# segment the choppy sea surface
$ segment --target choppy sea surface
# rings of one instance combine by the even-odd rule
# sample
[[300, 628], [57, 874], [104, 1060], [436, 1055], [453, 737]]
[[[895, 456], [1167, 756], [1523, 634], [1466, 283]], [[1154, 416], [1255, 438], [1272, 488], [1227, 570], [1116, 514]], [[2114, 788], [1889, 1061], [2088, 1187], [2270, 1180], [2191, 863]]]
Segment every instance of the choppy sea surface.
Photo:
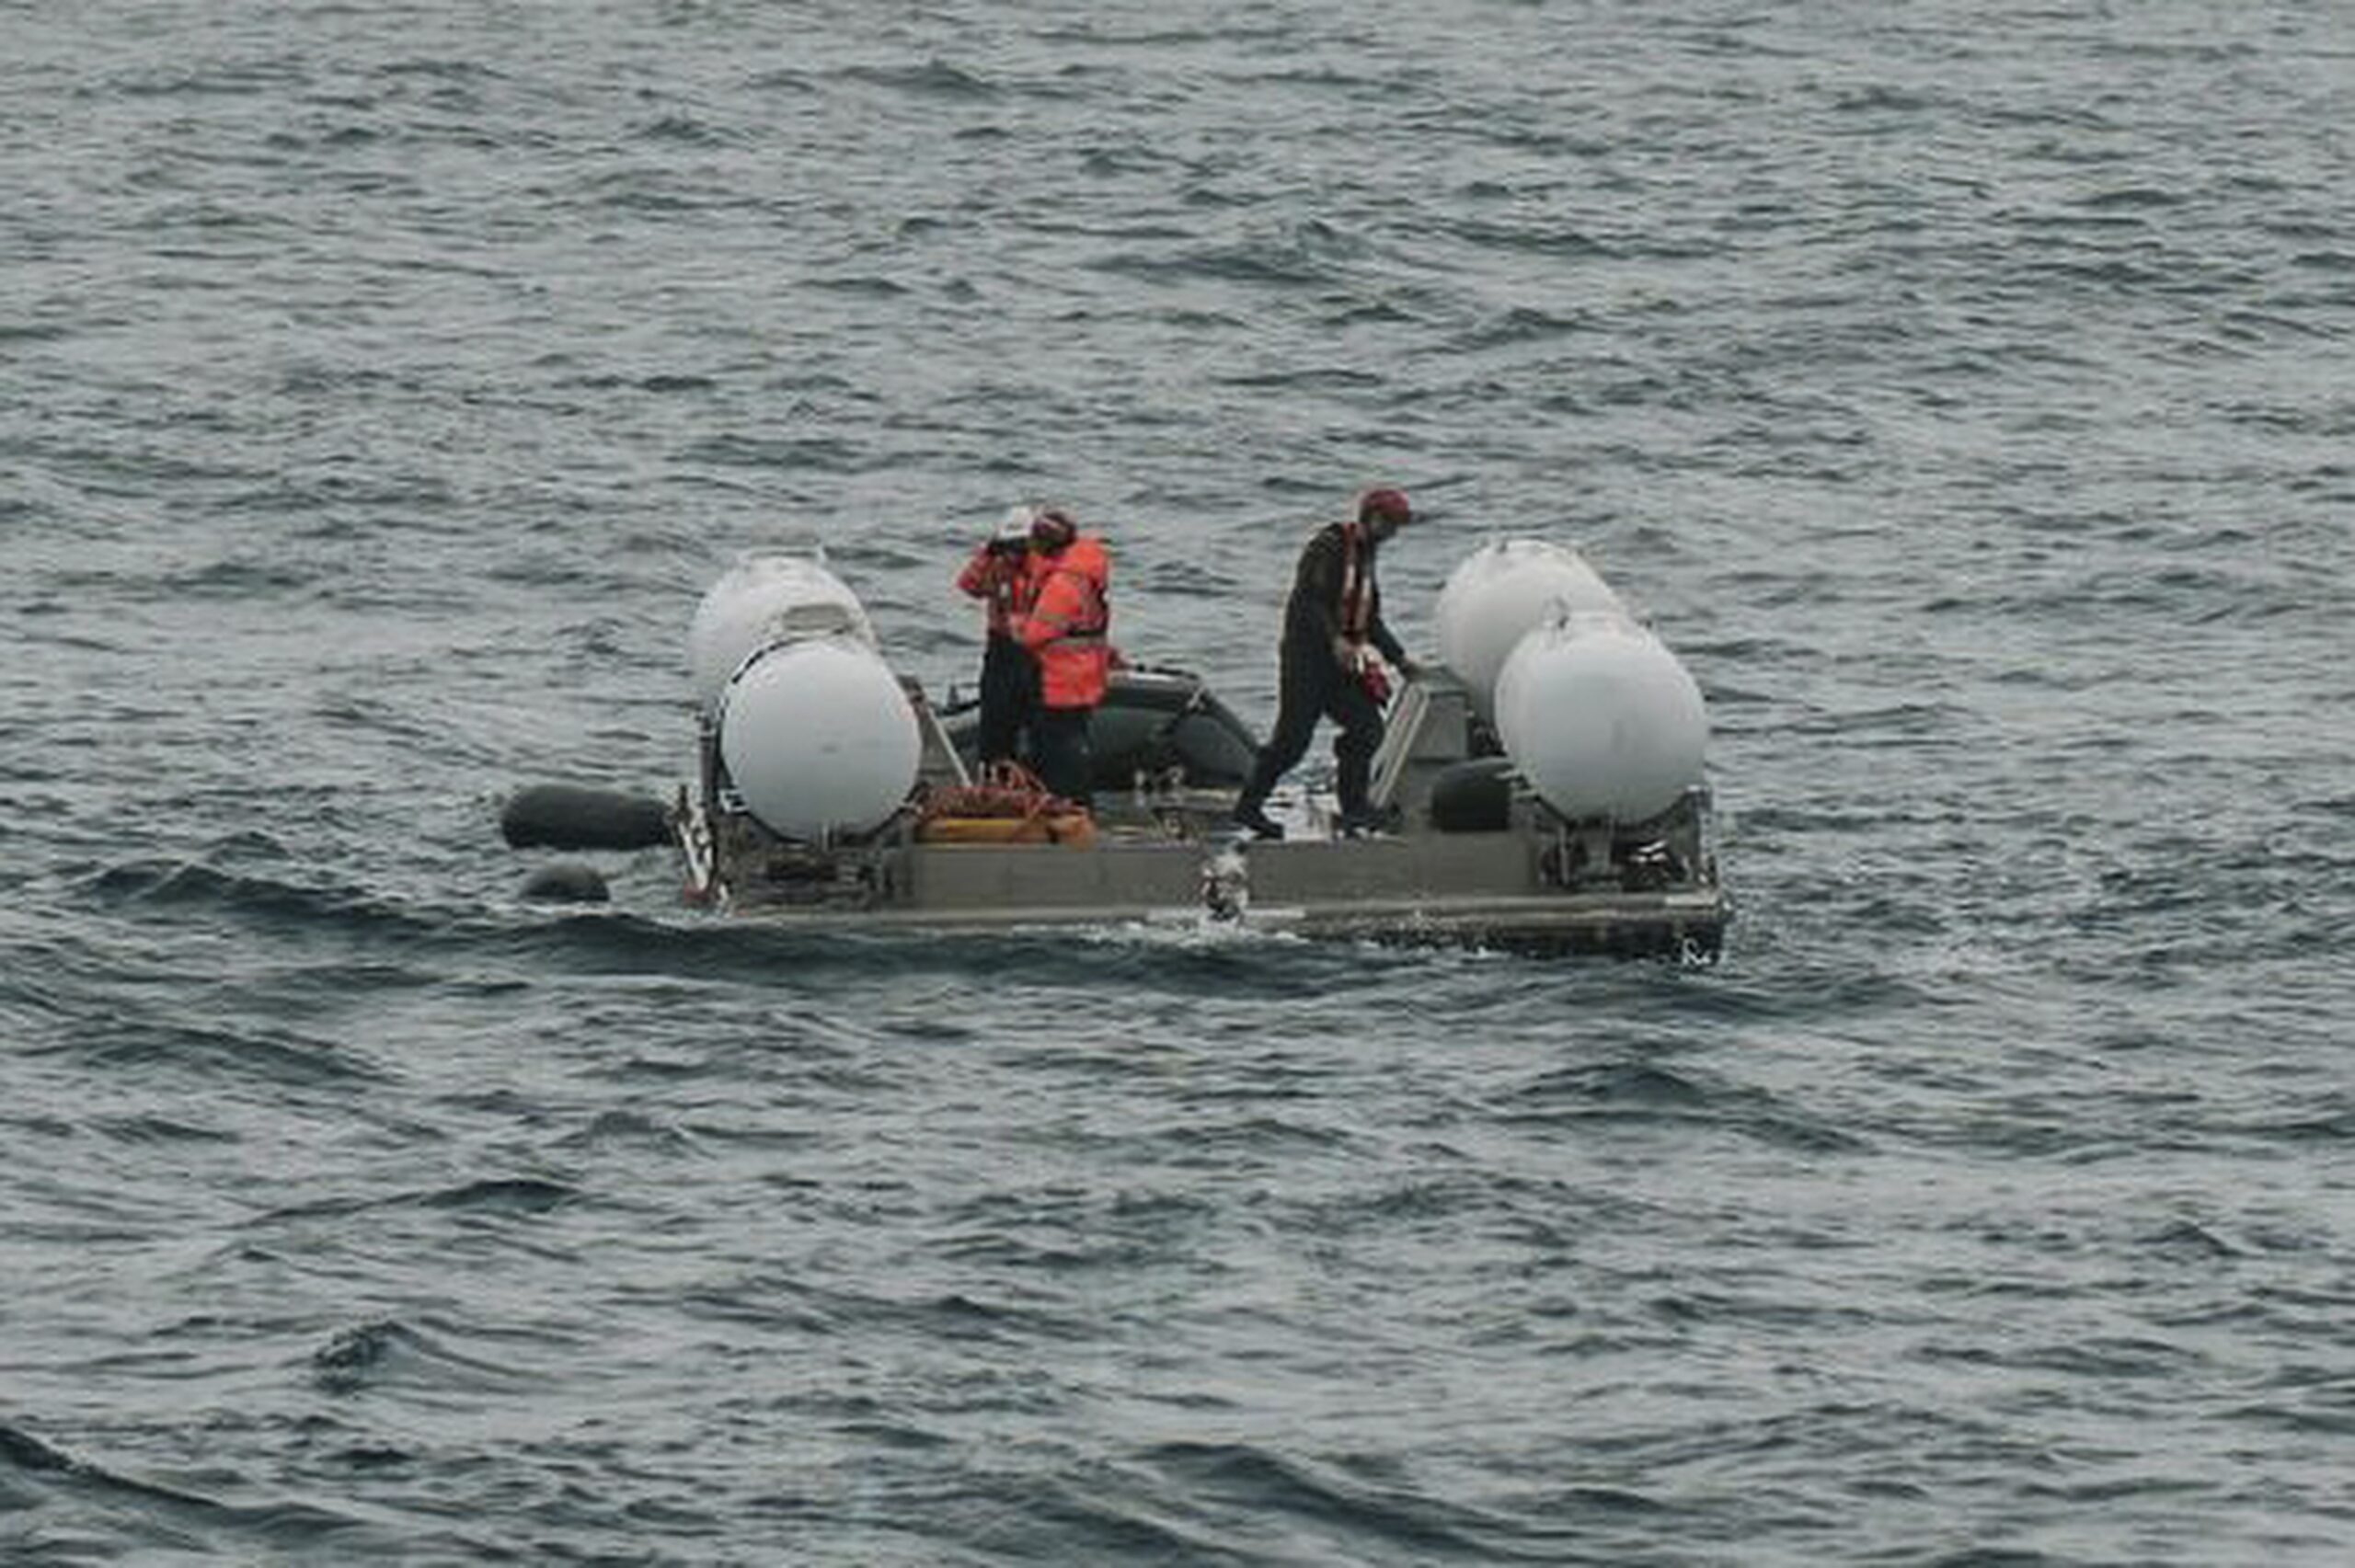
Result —
[[[12, 2], [0, 25], [0, 1561], [109, 1562], [2340, 1564], [2355, 1552], [2355, 12], [2336, 0], [1233, 4]], [[684, 633], [697, 595], [745, 547], [821, 544], [911, 674], [971, 682], [979, 627], [949, 578], [1009, 501], [1062, 499], [1113, 543], [1122, 645], [1204, 672], [1257, 725], [1271, 717], [1280, 597], [1303, 534], [1372, 480], [1403, 485], [1429, 513], [1384, 561], [1393, 621], [1425, 653], [1437, 587], [1482, 538], [1522, 534], [1582, 545], [1700, 680], [1737, 922], [1716, 967], [1524, 959], [1122, 929], [950, 944], [787, 935], [684, 909], [663, 854], [608, 857], [609, 908], [527, 904], [496, 812], [526, 782], [665, 790], [691, 763]]]

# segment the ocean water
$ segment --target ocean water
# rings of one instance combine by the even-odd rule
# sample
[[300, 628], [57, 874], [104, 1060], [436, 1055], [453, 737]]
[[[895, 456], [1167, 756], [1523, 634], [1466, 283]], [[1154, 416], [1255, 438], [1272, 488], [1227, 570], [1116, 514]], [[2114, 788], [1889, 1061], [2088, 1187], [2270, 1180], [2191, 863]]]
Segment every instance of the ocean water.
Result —
[[[1129, 4], [11, 2], [0, 26], [0, 1561], [107, 1562], [2339, 1564], [2355, 1553], [2355, 12], [2333, 0]], [[699, 592], [745, 547], [821, 544], [909, 673], [970, 684], [980, 629], [949, 578], [1009, 501], [1061, 499], [1113, 544], [1121, 644], [1205, 673], [1256, 724], [1271, 717], [1281, 594], [1301, 537], [1372, 480], [1403, 485], [1428, 514], [1384, 563], [1393, 623], [1426, 654], [1438, 585], [1487, 536], [1575, 543], [1648, 613], [1703, 685], [1736, 924], [1716, 967], [1550, 961], [1123, 929], [948, 944], [790, 935], [686, 910], [663, 854], [608, 857], [615, 903], [588, 912], [525, 904], [497, 808], [531, 781], [666, 791], [692, 762], [684, 631]]]

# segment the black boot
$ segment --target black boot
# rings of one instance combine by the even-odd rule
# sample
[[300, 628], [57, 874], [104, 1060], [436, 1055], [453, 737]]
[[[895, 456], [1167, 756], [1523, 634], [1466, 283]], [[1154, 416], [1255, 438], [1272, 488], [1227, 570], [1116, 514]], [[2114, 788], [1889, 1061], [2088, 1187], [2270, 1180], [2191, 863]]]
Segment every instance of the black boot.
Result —
[[1361, 830], [1373, 825], [1374, 815], [1369, 805], [1371, 779], [1371, 750], [1360, 746], [1337, 747], [1338, 775], [1336, 782], [1336, 793], [1341, 824], [1345, 830]]
[[1252, 773], [1238, 795], [1232, 812], [1232, 820], [1263, 840], [1281, 840], [1285, 836], [1282, 827], [1266, 815], [1264, 805], [1281, 771], [1273, 765], [1276, 760], [1263, 748], [1256, 756]]
[[1238, 798], [1232, 814], [1232, 820], [1260, 839], [1281, 841], [1284, 836], [1283, 827], [1266, 814], [1262, 801], [1246, 795]]

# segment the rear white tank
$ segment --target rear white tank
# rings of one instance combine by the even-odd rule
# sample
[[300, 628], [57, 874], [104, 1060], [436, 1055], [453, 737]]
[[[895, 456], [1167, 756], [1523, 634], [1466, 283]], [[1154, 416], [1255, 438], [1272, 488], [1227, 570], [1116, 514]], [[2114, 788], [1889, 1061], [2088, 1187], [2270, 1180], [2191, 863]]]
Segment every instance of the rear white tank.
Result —
[[1488, 544], [1460, 563], [1446, 582], [1436, 606], [1437, 637], [1442, 660], [1465, 687], [1475, 714], [1492, 724], [1497, 720], [1496, 686], [1506, 662], [1524, 635], [1560, 612], [1626, 611], [1616, 594], [1573, 548], [1538, 539], [1510, 539]]
[[1589, 610], [1560, 615], [1524, 634], [1505, 662], [1495, 687], [1495, 727], [1510, 758], [1545, 803], [1570, 819], [1606, 818], [1621, 822], [1640, 822], [1670, 808], [1688, 786], [1702, 782], [1707, 722], [1699, 688], [1679, 660], [1655, 635], [1619, 612]]
[[728, 773], [748, 811], [773, 832], [808, 841], [874, 830], [898, 810], [916, 781], [921, 748], [918, 724], [908, 696], [879, 654], [855, 635], [846, 633], [772, 644], [745, 663], [726, 684], [719, 698], [718, 745]]
[[772, 643], [802, 637], [845, 635], [873, 648], [877, 641], [864, 608], [851, 589], [816, 560], [805, 555], [757, 552], [746, 554], [708, 590], [697, 607], [688, 633], [688, 658], [696, 702], [706, 710], [718, 700], [732, 675], [750, 655]]

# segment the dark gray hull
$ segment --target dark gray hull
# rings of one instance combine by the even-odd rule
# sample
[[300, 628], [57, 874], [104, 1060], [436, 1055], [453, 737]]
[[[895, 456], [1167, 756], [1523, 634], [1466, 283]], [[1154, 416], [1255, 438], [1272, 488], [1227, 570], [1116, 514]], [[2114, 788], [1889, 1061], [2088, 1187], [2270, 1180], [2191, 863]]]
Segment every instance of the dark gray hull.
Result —
[[1549, 887], [1536, 878], [1531, 844], [1518, 834], [1453, 834], [1444, 843], [1385, 838], [1257, 844], [1241, 853], [1247, 878], [1238, 908], [1234, 889], [1212, 892], [1220, 845], [1104, 842], [1093, 847], [909, 844], [860, 857], [861, 872], [816, 886], [806, 880], [767, 881], [748, 864], [707, 891], [725, 909], [761, 919], [844, 929], [979, 933], [1069, 926], [1172, 925], [1218, 922], [1320, 938], [1371, 940], [1415, 945], [1462, 945], [1544, 954], [1589, 952], [1706, 958], [1717, 954], [1731, 914], [1730, 900], [1714, 885], [1643, 890]]

